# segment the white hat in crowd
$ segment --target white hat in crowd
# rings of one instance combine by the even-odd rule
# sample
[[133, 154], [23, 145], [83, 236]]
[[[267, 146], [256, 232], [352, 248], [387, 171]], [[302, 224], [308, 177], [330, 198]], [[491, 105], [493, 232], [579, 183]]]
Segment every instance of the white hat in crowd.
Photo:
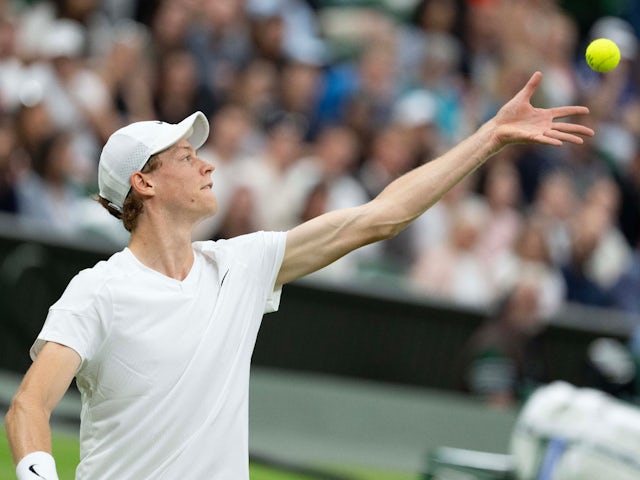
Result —
[[133, 123], [118, 130], [111, 135], [103, 148], [100, 158], [98, 175], [99, 195], [110, 203], [111, 207], [121, 211], [125, 199], [131, 189], [130, 178], [132, 174], [142, 169], [150, 157], [167, 149], [183, 138], [187, 139], [196, 150], [203, 145], [209, 135], [209, 124], [205, 115], [201, 112], [196, 112], [177, 124], [173, 124], [160, 121], [144, 121]]
[[432, 93], [424, 89], [418, 89], [408, 93], [399, 99], [393, 106], [393, 121], [403, 126], [411, 127], [431, 124], [436, 121], [438, 105], [437, 107], [437, 101]]

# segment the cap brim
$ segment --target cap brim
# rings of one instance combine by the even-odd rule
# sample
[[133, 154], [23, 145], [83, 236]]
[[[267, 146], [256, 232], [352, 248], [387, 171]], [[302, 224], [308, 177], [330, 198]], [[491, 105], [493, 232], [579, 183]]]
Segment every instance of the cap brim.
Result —
[[188, 140], [195, 150], [200, 148], [205, 142], [209, 134], [209, 124], [207, 118], [202, 112], [198, 111], [173, 126], [169, 134], [160, 141], [152, 150], [151, 155], [159, 153], [169, 148], [183, 138]]

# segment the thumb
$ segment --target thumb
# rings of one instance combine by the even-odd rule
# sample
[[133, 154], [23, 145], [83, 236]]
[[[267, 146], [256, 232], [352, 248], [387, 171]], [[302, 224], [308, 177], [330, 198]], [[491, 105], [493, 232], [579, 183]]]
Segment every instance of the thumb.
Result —
[[517, 96], [525, 98], [528, 100], [531, 98], [540, 84], [542, 79], [542, 74], [540, 71], [536, 71], [530, 78], [526, 84], [517, 95]]

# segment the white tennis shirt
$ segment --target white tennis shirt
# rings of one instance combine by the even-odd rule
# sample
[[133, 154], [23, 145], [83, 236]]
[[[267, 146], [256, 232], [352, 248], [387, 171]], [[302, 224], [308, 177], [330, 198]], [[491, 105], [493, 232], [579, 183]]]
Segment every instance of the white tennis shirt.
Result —
[[281, 290], [274, 291], [274, 285], [284, 256], [286, 232], [259, 232], [229, 240], [194, 243], [195, 260], [192, 269], [183, 281], [172, 279], [141, 264], [128, 248], [74, 277], [61, 297], [50, 309], [44, 326], [31, 350], [33, 359], [48, 340], [74, 348], [83, 360], [75, 378], [82, 397], [80, 437], [80, 462], [76, 474], [76, 479], [107, 480], [200, 478], [210, 480], [248, 480], [248, 399], [250, 360], [263, 313], [277, 310]]

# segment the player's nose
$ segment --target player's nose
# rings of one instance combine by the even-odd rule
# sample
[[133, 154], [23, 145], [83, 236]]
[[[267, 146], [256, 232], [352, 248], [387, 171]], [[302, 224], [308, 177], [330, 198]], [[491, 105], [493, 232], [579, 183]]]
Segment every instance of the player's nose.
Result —
[[200, 162], [200, 170], [203, 175], [207, 175], [212, 173], [215, 169], [215, 166], [211, 163], [202, 159], [202, 158], [198, 157], [198, 158]]

